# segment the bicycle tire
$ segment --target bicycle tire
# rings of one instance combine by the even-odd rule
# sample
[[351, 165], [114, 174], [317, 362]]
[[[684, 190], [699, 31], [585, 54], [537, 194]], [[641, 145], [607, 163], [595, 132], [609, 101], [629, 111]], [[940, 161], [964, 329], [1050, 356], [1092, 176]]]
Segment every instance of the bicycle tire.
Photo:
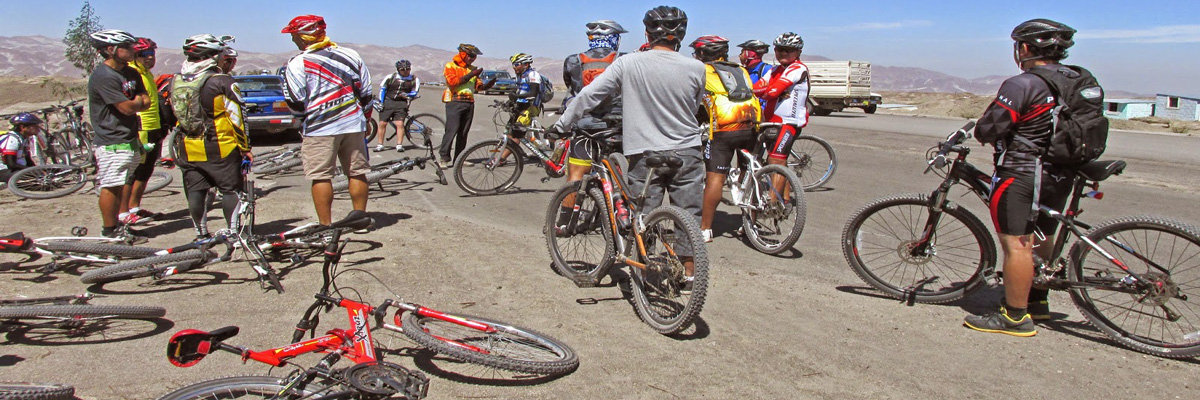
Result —
[[150, 179], [147, 182], [144, 193], [150, 193], [166, 187], [173, 181], [173, 176], [169, 173], [165, 171], [154, 171], [151, 175]]
[[[575, 281], [585, 280], [593, 285], [600, 281], [615, 261], [615, 249], [609, 210], [602, 191], [593, 187], [585, 192], [586, 198], [581, 203], [578, 194], [582, 181], [574, 181], [566, 184], [556, 192], [547, 208], [544, 227], [547, 246], [555, 268], [558, 273]], [[588, 227], [580, 230], [573, 229], [561, 236], [556, 228], [559, 224], [560, 208], [570, 194], [576, 194], [576, 203], [580, 208], [579, 213], [571, 212], [571, 219], [584, 214], [583, 220], [567, 221], [566, 227]]]
[[85, 185], [88, 180], [87, 177], [81, 169], [69, 165], [57, 164], [29, 167], [14, 173], [7, 183], [11, 192], [21, 197], [32, 199], [47, 199], [61, 197], [76, 192]]
[[[453, 320], [481, 322], [495, 328], [495, 332], [486, 334], [478, 330], [432, 317], [421, 316], [412, 311], [403, 316], [403, 333], [421, 345], [436, 352], [462, 361], [512, 371], [548, 375], [563, 375], [578, 368], [579, 360], [573, 349], [556, 339], [533, 330], [487, 318], [455, 313], [441, 313]], [[462, 329], [455, 332], [449, 329]], [[536, 353], [544, 357], [535, 357]]]
[[[841, 239], [844, 256], [852, 270], [866, 283], [891, 297], [923, 303], [944, 303], [959, 299], [983, 284], [982, 271], [994, 270], [997, 258], [996, 245], [986, 225], [967, 210], [952, 202], [947, 202], [943, 210], [944, 214], [935, 230], [935, 242], [932, 256], [914, 256], [903, 250], [921, 236], [928, 218], [929, 202], [927, 196], [916, 194], [900, 194], [874, 200], [856, 212], [844, 227]], [[972, 246], [978, 249], [978, 256], [951, 254], [956, 259], [948, 261], [936, 252], [940, 249], [971, 251]], [[967, 272], [957, 272], [944, 284], [938, 282], [943, 280], [943, 274], [930, 277], [931, 266], [939, 273], [951, 270], [957, 266], [970, 266]], [[898, 256], [898, 260], [881, 265], [877, 262], [888, 256]], [[948, 221], [957, 221], [963, 226], [947, 228]], [[934, 289], [927, 289], [931, 283], [942, 285]], [[887, 240], [887, 244], [879, 244], [880, 238]], [[921, 284], [917, 291], [908, 288]], [[964, 226], [968, 230], [964, 236], [961, 231]], [[876, 221], [870, 217], [878, 216], [881, 221]], [[973, 239], [974, 245], [964, 239]], [[910, 265], [916, 271], [908, 271]], [[890, 266], [897, 270], [886, 269]]]
[[[670, 259], [657, 264], [665, 264], [666, 270], [661, 272], [631, 267], [631, 284], [635, 307], [640, 318], [657, 332], [668, 335], [679, 333], [691, 326], [701, 311], [705, 300], [708, 280], [708, 256], [696, 218], [679, 207], [663, 205], [650, 212], [645, 219], [646, 230], [642, 235], [646, 251], [651, 260], [639, 257], [641, 262], [650, 265], [654, 259]], [[683, 262], [664, 247], [661, 253], [656, 250], [659, 244], [672, 242], [675, 249], [682, 247], [680, 240], [686, 240], [693, 254], [694, 272], [693, 288], [690, 294], [682, 293], [684, 272]], [[659, 221], [669, 221], [673, 227], [659, 227]], [[670, 314], [664, 315], [657, 310], [662, 309]]]
[[252, 171], [257, 174], [269, 174], [278, 172], [298, 166], [302, 165], [302, 160], [299, 156], [299, 154], [295, 154], [294, 156], [286, 159], [275, 162], [268, 162], [261, 166], [256, 166], [252, 168]]
[[162, 255], [133, 260], [86, 272], [80, 276], [81, 281], [86, 284], [105, 283], [155, 275], [169, 268], [177, 268], [179, 273], [199, 266], [205, 260], [215, 258], [216, 254], [210, 251], [206, 255], [197, 249], [182, 252]]
[[375, 139], [379, 132], [379, 125], [377, 121], [373, 118], [367, 118], [367, 123], [368, 127], [364, 137], [364, 143], [368, 143]]
[[837, 167], [837, 158], [833, 147], [824, 139], [810, 135], [801, 135], [796, 138], [787, 160], [787, 164], [801, 180], [805, 191], [812, 191], [826, 184], [832, 179]]
[[[742, 207], [742, 225], [747, 239], [754, 248], [763, 253], [775, 255], [792, 248], [802, 233], [806, 222], [806, 200], [799, 178], [789, 169], [779, 165], [771, 164], [757, 170], [752, 178], [752, 183], [760, 188], [757, 193], [766, 193], [766, 197], [752, 200], [752, 206], [763, 210], [753, 210], [748, 207]], [[775, 190], [773, 181], [775, 175], [782, 176], [789, 188], [791, 204], [784, 204], [771, 200], [780, 198], [783, 194]], [[767, 237], [765, 227], [770, 230], [771, 226], [764, 226], [762, 217], [767, 217], [769, 225], [774, 225], [774, 231], [780, 234], [776, 237]], [[751, 195], [751, 191], [743, 189], [743, 195]], [[778, 215], [782, 218], [773, 218]], [[783, 234], [786, 228], [788, 233]]]
[[175, 390], [158, 398], [160, 400], [185, 400], [248, 398], [264, 398], [297, 399], [305, 398], [326, 391], [329, 387], [318, 384], [313, 388], [292, 389], [296, 392], [281, 397], [272, 397], [278, 395], [284, 390], [284, 386], [279, 382], [281, 378], [269, 376], [234, 376], [214, 379], [195, 383]]
[[10, 306], [0, 307], [0, 318], [13, 319], [44, 318], [48, 317], [71, 318], [105, 317], [135, 319], [154, 318], [163, 317], [166, 312], [163, 307], [149, 306], [105, 305], [81, 304], [38, 304], [36, 305]]
[[405, 139], [409, 141], [417, 149], [427, 149], [436, 146], [440, 143], [441, 137], [446, 133], [445, 123], [443, 118], [433, 114], [424, 113], [413, 116], [406, 121], [404, 126], [405, 134]]
[[[499, 146], [504, 141], [498, 140], [481, 142], [472, 146], [462, 153], [454, 162], [454, 179], [457, 185], [468, 194], [475, 195], [487, 195], [500, 193], [514, 185], [523, 172], [524, 153], [511, 143], [506, 144], [507, 149], [511, 152], [505, 164], [498, 168], [487, 168], [488, 164], [499, 158], [503, 151]], [[504, 174], [502, 170], [512, 170], [511, 174]], [[465, 166], [468, 162], [473, 163], [470, 167]], [[501, 172], [498, 176], [497, 171]]]
[[[365, 178], [369, 186], [378, 182], [401, 171], [395, 171], [390, 168], [384, 168], [366, 174]], [[339, 193], [348, 190], [349, 182], [349, 178], [344, 175], [337, 175], [331, 182], [333, 191]]]
[[281, 146], [267, 151], [253, 154], [254, 159], [265, 158], [269, 158], [273, 156], [281, 154], [287, 151], [297, 151], [300, 149], [300, 145], [289, 145], [285, 146]]
[[128, 259], [143, 258], [152, 256], [161, 249], [154, 248], [107, 243], [96, 243], [80, 241], [59, 240], [39, 242], [36, 247], [55, 253], [60, 253], [94, 255], [106, 256], [121, 259]]
[[69, 400], [74, 399], [75, 387], [64, 384], [21, 382], [0, 382], [0, 400]]
[[[1085, 237], [1098, 245], [1144, 279], [1150, 280], [1155, 291], [1140, 290], [1124, 280], [1133, 278], [1083, 241], [1077, 241], [1070, 251], [1071, 266], [1070, 281], [1075, 284], [1070, 292], [1073, 301], [1083, 316], [1095, 327], [1127, 348], [1160, 357], [1182, 358], [1200, 355], [1200, 306], [1172, 295], [1176, 291], [1181, 294], [1200, 295], [1200, 232], [1194, 227], [1166, 218], [1150, 216], [1132, 216], [1104, 222], [1088, 232]], [[1168, 306], [1179, 318], [1173, 321], [1163, 309]], [[1150, 266], [1150, 261], [1163, 267], [1165, 272]], [[1109, 238], [1123, 243], [1124, 247], [1112, 243]], [[1114, 286], [1125, 291], [1111, 290]], [[1101, 287], [1108, 285], [1110, 290]]]

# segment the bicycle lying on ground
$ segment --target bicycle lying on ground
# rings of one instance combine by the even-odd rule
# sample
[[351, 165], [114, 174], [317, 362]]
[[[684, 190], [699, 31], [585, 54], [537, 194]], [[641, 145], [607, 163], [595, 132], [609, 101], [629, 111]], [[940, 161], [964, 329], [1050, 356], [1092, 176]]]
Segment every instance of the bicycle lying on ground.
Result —
[[738, 159], [724, 183], [732, 199], [724, 199], [727, 203], [738, 207], [742, 213], [742, 231], [752, 246], [761, 252], [768, 254], [778, 254], [792, 247], [801, 235], [806, 221], [806, 201], [801, 181], [792, 170], [780, 165], [765, 163], [769, 151], [765, 143], [774, 141], [774, 136], [779, 134], [779, 123], [759, 123], [758, 128], [759, 134], [753, 152], [742, 149], [738, 153]]
[[97, 305], [88, 303], [97, 296], [89, 293], [80, 295], [17, 299], [0, 299], [0, 332], [19, 332], [26, 342], [54, 344], [72, 343], [79, 344], [95, 343], [120, 339], [118, 334], [104, 332], [122, 323], [121, 320], [158, 318], [165, 315], [165, 309], [156, 306]]
[[804, 134], [796, 137], [786, 163], [794, 172], [799, 177], [805, 191], [813, 191], [825, 185], [833, 176], [837, 166], [837, 159], [833, 147], [825, 140], [811, 134]]
[[[168, 344], [168, 358], [174, 365], [185, 367], [196, 364], [208, 354], [220, 350], [276, 367], [291, 365], [297, 367], [285, 377], [251, 376], [224, 378], [202, 382], [182, 388], [160, 398], [164, 400], [204, 399], [220, 396], [249, 396], [282, 399], [369, 399], [392, 398], [417, 399], [425, 397], [429, 381], [423, 374], [383, 360], [389, 349], [378, 348], [374, 335], [378, 330], [400, 332], [426, 348], [463, 361], [518, 372], [549, 375], [565, 374], [578, 367], [578, 358], [571, 348], [554, 339], [531, 330], [489, 319], [439, 311], [411, 303], [389, 298], [375, 306], [345, 297], [348, 293], [360, 298], [361, 292], [355, 288], [339, 287], [335, 280], [345, 272], [370, 273], [355, 269], [336, 271], [345, 243], [336, 232], [326, 251], [323, 267], [323, 285], [293, 333], [291, 344], [279, 348], [257, 351], [225, 343], [240, 331], [232, 326], [208, 332], [185, 330], [174, 335]], [[327, 312], [334, 307], [344, 308], [351, 323], [350, 329], [331, 329], [326, 335], [313, 338], [319, 324], [319, 310]], [[327, 353], [315, 366], [306, 368], [290, 362], [297, 356], [309, 353]], [[344, 359], [350, 360], [354, 365], [335, 368], [335, 364]], [[386, 322], [392, 307], [391, 323]]]
[[[1167, 218], [1152, 216], [1121, 217], [1093, 225], [1078, 220], [1080, 200], [1085, 197], [1101, 200], [1098, 183], [1125, 170], [1125, 161], [1093, 161], [1080, 167], [1074, 177], [1071, 196], [1066, 210], [1056, 210], [1041, 205], [1040, 216], [1060, 221], [1051, 260], [1036, 259], [1035, 286], [1068, 291], [1077, 308], [1092, 325], [1127, 348], [1158, 356], [1177, 358], [1200, 355], [1200, 306], [1189, 301], [1191, 295], [1200, 296], [1200, 267], [1200, 232], [1193, 226]], [[885, 197], [868, 203], [849, 220], [842, 234], [842, 248], [849, 265], [865, 282], [892, 297], [918, 302], [941, 303], [956, 300], [992, 281], [999, 283], [996, 246], [986, 225], [961, 206], [949, 200], [949, 189], [961, 183], [987, 204], [992, 189], [991, 177], [965, 160], [971, 149], [962, 145], [974, 123], [969, 123], [930, 151], [929, 166], [945, 179], [930, 195], [906, 194]], [[1078, 237], [1064, 258], [1063, 254], [1071, 235]], [[950, 153], [958, 154], [952, 160], [945, 157]]]
[[[581, 287], [592, 287], [599, 283], [617, 262], [630, 267], [630, 281], [636, 310], [643, 321], [662, 334], [676, 334], [690, 327], [700, 312], [706, 296], [709, 262], [697, 219], [679, 207], [665, 204], [660, 206], [642, 204], [654, 175], [672, 175], [683, 163], [678, 157], [661, 155], [646, 155], [647, 185], [637, 197], [629, 192], [625, 173], [627, 162], [623, 155], [614, 152], [593, 165], [591, 171], [580, 181], [570, 182], [556, 192], [548, 207], [544, 231], [555, 270]], [[600, 132], [589, 136], [595, 138], [603, 137], [606, 133]], [[569, 211], [564, 214], [564, 203]]]
[[87, 228], [77, 227], [71, 230], [81, 236], [60, 237], [30, 238], [19, 232], [0, 237], [0, 253], [20, 253], [29, 255], [32, 259], [39, 255], [51, 256], [51, 262], [42, 268], [42, 272], [51, 272], [58, 269], [58, 262], [65, 260], [87, 262], [114, 263], [123, 260], [147, 257], [155, 254], [159, 249], [154, 248], [131, 246], [124, 239], [101, 237], [83, 237]]
[[301, 145], [289, 145], [252, 155], [254, 158], [252, 172], [259, 174], [266, 174], [279, 173], [301, 165], [302, 161], [300, 154]]
[[[11, 192], [21, 197], [32, 199], [47, 199], [61, 197], [76, 192], [93, 179], [89, 179], [90, 173], [86, 170], [95, 167], [90, 160], [84, 165], [60, 164], [39, 165], [22, 169], [13, 174], [8, 181], [8, 186]], [[150, 193], [165, 187], [173, 181], [173, 177], [167, 171], [155, 170], [147, 182], [145, 193]]]
[[[423, 134], [418, 136], [425, 145], [419, 148], [426, 150], [427, 154], [421, 157], [412, 158], [406, 157], [400, 159], [382, 162], [371, 166], [371, 171], [364, 176], [368, 184], [377, 184], [383, 190], [381, 181], [399, 172], [411, 170], [415, 168], [425, 169], [427, 163], [435, 160], [434, 147], [431, 142], [433, 135]], [[343, 192], [349, 189], [349, 179], [338, 169], [338, 174], [331, 180], [333, 192]], [[448, 182], [442, 170], [435, 167], [434, 172], [437, 178], [437, 183], [447, 186]]]

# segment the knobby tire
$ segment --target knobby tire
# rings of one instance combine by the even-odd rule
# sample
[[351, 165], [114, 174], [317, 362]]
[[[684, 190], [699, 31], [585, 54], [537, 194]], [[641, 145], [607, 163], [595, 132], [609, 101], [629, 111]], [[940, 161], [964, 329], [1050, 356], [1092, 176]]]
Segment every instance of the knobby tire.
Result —
[[[490, 319], [462, 314], [445, 313], [451, 318], [481, 322], [494, 328], [496, 332], [488, 333], [431, 317], [421, 316], [412, 311], [403, 316], [403, 332], [410, 338], [423, 346], [441, 354], [463, 361], [511, 371], [547, 375], [560, 375], [575, 370], [579, 362], [577, 355], [569, 346], [547, 335], [525, 328]], [[476, 351], [472, 347], [481, 349]]]

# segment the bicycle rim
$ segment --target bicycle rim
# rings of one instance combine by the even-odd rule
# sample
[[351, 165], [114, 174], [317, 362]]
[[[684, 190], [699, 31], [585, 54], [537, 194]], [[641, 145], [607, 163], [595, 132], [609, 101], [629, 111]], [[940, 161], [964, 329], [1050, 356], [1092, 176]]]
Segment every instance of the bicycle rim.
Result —
[[1182, 298], [1192, 299], [1200, 296], [1200, 236], [1195, 228], [1179, 222], [1157, 217], [1128, 217], [1105, 223], [1090, 232], [1085, 236], [1147, 282], [1145, 286], [1136, 284], [1133, 277], [1084, 242], [1077, 242], [1071, 251], [1072, 267], [1071, 281], [1089, 286], [1077, 286], [1071, 292], [1072, 298], [1085, 318], [1103, 332], [1129, 348], [1158, 356], [1176, 358], [1200, 355], [1200, 304]]
[[[582, 181], [570, 182], [558, 190], [553, 197], [547, 209], [544, 230], [549, 251], [555, 268], [559, 274], [574, 280], [579, 279], [594, 285], [602, 278], [614, 261], [614, 249], [611, 223], [608, 210], [601, 191], [595, 188], [585, 191], [583, 196], [577, 195]], [[563, 205], [572, 194], [575, 198], [564, 211]], [[579, 206], [577, 212], [571, 205]]]
[[[678, 207], [664, 205], [650, 212], [645, 219], [646, 228], [642, 235], [647, 257], [638, 260], [646, 264], [646, 268], [631, 267], [632, 285], [635, 306], [641, 319], [658, 332], [664, 334], [676, 334], [690, 327], [700, 312], [705, 300], [708, 277], [708, 257], [696, 219]], [[687, 254], [691, 254], [694, 265], [692, 288], [690, 293], [685, 292], [686, 278], [685, 262]]]
[[759, 251], [768, 254], [778, 254], [791, 248], [801, 235], [806, 219], [806, 201], [798, 179], [789, 169], [776, 165], [768, 165], [756, 171], [751, 182], [752, 187], [743, 190], [743, 196], [747, 197], [748, 205], [742, 207], [743, 229], [749, 242]]
[[19, 196], [32, 199], [45, 199], [61, 197], [74, 192], [83, 187], [87, 181], [85, 174], [77, 168], [66, 165], [45, 165], [27, 168], [17, 172], [8, 180], [10, 191]]
[[826, 141], [818, 137], [801, 135], [797, 137], [787, 160], [787, 164], [799, 178], [805, 191], [811, 191], [828, 183], [836, 170], [837, 162], [836, 155], [831, 145]]
[[477, 195], [495, 194], [510, 188], [518, 179], [523, 169], [523, 163], [524, 153], [512, 146], [506, 146], [510, 153], [503, 163], [498, 162], [506, 147], [501, 146], [502, 140], [481, 142], [471, 147], [459, 156], [454, 165], [454, 177], [456, 184], [468, 194]]
[[420, 114], [410, 118], [405, 125], [405, 137], [416, 149], [426, 149], [437, 146], [446, 131], [444, 120], [440, 117], [432, 114]]
[[[443, 313], [451, 322], [429, 316], [422, 316], [410, 311], [403, 316], [403, 332], [418, 343], [439, 353], [467, 362], [511, 371], [550, 375], [558, 375], [573, 371], [578, 365], [578, 358], [570, 347], [547, 335], [528, 329], [491, 319], [461, 314]], [[493, 328], [493, 332], [486, 332], [463, 325], [459, 322], [473, 321]]]
[[178, 389], [159, 398], [161, 400], [244, 399], [274, 398], [283, 399], [303, 399], [310, 398], [331, 389], [320, 384], [310, 384], [302, 388], [294, 388], [288, 393], [279, 395], [285, 388], [280, 382], [280, 378], [269, 376], [238, 376], [221, 378], [197, 383]]

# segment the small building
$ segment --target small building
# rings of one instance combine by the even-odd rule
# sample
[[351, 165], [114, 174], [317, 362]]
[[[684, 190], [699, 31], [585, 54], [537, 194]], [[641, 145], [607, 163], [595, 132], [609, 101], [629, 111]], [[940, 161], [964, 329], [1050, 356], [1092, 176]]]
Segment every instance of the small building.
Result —
[[1105, 109], [1104, 113], [1106, 117], [1113, 119], [1121, 119], [1126, 120], [1134, 118], [1153, 116], [1156, 104], [1156, 100], [1138, 99], [1104, 99], [1104, 105]]
[[1166, 94], [1156, 94], [1155, 116], [1168, 119], [1187, 121], [1200, 121], [1200, 107], [1197, 106], [1200, 102], [1200, 97], [1194, 97]]

